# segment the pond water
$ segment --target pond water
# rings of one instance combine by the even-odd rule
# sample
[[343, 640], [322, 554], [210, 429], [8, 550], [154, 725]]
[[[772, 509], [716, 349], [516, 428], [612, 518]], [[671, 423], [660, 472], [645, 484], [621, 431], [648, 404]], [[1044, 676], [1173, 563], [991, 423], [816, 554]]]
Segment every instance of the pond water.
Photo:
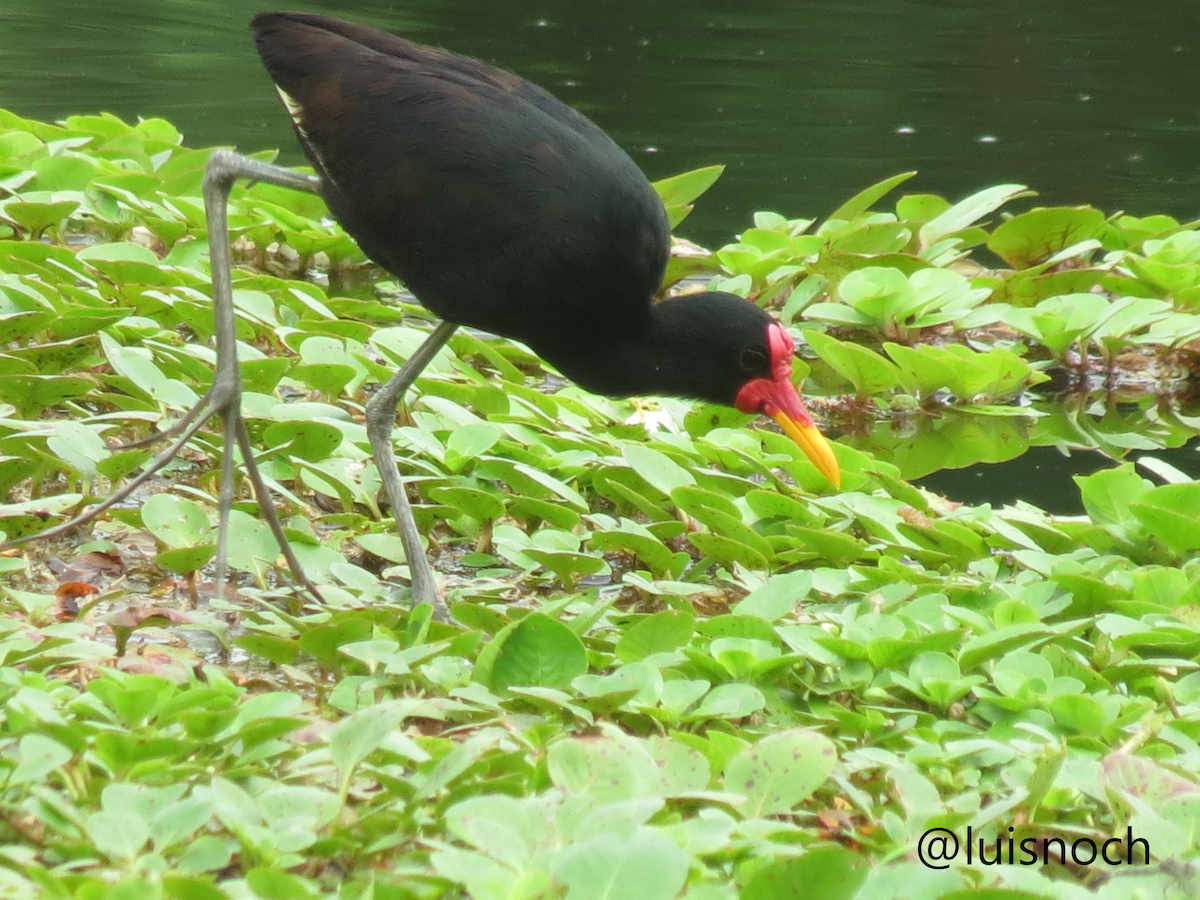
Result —
[[[1153, 15], [1133, 15], [1123, 0], [1052, 4], [1024, 0], [865, 0], [835, 3], [775, 0], [581, 3], [564, 0], [411, 0], [403, 4], [341, 1], [324, 3], [319, 9], [494, 62], [532, 79], [593, 118], [633, 155], [652, 179], [719, 161], [729, 168], [681, 230], [687, 237], [716, 246], [747, 225], [755, 210], [771, 209], [792, 217], [822, 217], [860, 188], [902, 170], [921, 172], [906, 188], [956, 198], [993, 183], [1020, 182], [1040, 191], [1040, 204], [1091, 204], [1110, 212], [1167, 213], [1186, 220], [1200, 215], [1200, 108], [1191, 97], [1200, 79], [1200, 5], [1184, 0], [1160, 0]], [[182, 129], [190, 145], [233, 144], [245, 150], [283, 148], [283, 162], [300, 163], [300, 154], [250, 42], [246, 24], [253, 13], [275, 4], [226, 0], [108, 0], [101, 4], [42, 0], [0, 9], [0, 105], [28, 117], [47, 119], [106, 110], [127, 118], [163, 115]], [[1064, 513], [1077, 509], [1077, 492], [1068, 475], [1108, 464], [1105, 459], [1043, 448], [1038, 458], [984, 470], [936, 473], [927, 483], [962, 500], [1024, 498]], [[1200, 476], [1197, 453], [1186, 449], [1155, 453]]]

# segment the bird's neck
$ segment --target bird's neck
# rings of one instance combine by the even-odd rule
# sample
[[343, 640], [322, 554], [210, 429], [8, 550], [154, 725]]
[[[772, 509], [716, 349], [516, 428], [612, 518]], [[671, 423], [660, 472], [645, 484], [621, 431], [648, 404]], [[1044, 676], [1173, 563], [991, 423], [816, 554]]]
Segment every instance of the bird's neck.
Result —
[[589, 391], [611, 397], [642, 396], [676, 396], [728, 403], [730, 399], [708, 396], [696, 387], [705, 379], [696, 377], [696, 370], [705, 365], [702, 353], [704, 323], [689, 316], [689, 304], [686, 298], [654, 303], [645, 318], [635, 324], [574, 335], [568, 343], [533, 347], [538, 354], [552, 363], [561, 373]]

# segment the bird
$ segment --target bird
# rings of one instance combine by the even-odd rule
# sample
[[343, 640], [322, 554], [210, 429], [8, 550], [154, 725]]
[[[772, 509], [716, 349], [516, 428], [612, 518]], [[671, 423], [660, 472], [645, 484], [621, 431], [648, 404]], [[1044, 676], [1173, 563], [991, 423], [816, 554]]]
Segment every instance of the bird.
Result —
[[[815, 426], [791, 379], [795, 344], [782, 324], [752, 301], [718, 290], [657, 299], [670, 251], [670, 229], [663, 203], [634, 160], [596, 124], [527, 79], [479, 60], [322, 15], [296, 12], [264, 12], [253, 17], [251, 28], [259, 56], [292, 121], [297, 140], [317, 176], [313, 184], [335, 218], [371, 260], [397, 277], [442, 324], [430, 339], [429, 358], [459, 325], [521, 341], [567, 378], [591, 392], [613, 397], [668, 396], [700, 400], [772, 417], [835, 488], [841, 475], [830, 444]], [[400, 397], [427, 360], [415, 359], [367, 405], [367, 421], [377, 465], [398, 478], [390, 437]], [[417, 569], [432, 583], [423, 550], [419, 561], [408, 553], [415, 597], [436, 604], [428, 585], [417, 586]], [[402, 487], [390, 501], [407, 506]]]

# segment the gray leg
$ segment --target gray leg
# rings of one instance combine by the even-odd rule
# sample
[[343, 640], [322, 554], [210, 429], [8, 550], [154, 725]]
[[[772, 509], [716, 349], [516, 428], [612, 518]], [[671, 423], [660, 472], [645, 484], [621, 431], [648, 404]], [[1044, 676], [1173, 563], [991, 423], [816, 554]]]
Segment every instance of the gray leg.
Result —
[[212, 387], [207, 395], [208, 409], [205, 419], [215, 412], [222, 416], [224, 423], [223, 457], [220, 482], [218, 544], [216, 555], [217, 598], [223, 597], [226, 567], [228, 519], [233, 500], [234, 447], [240, 446], [248, 475], [254, 488], [261, 514], [271, 528], [294, 578], [320, 601], [321, 595], [304, 573], [288, 542], [270, 499], [270, 494], [257, 468], [240, 408], [241, 383], [236, 348], [236, 324], [232, 297], [231, 266], [227, 217], [227, 202], [233, 183], [240, 177], [314, 193], [319, 193], [319, 179], [247, 158], [229, 151], [217, 150], [210, 156], [203, 181], [212, 277], [217, 360]]
[[[234, 180], [243, 177], [315, 193], [319, 191], [319, 180], [224, 151], [215, 151], [208, 164], [204, 192], [208, 221], [213, 278], [218, 362], [212, 392], [225, 420], [226, 434], [221, 483], [218, 565], [223, 574], [227, 515], [232, 503], [232, 448], [236, 438], [261, 507], [295, 578], [315, 595], [320, 596], [302, 572], [286, 540], [255, 464], [240, 411], [240, 374], [237, 364], [226, 208], [228, 194]], [[391, 438], [400, 398], [458, 326], [441, 322], [403, 367], [369, 401], [366, 411], [368, 436], [380, 478], [392, 509], [410, 570], [414, 603], [429, 602], [438, 621], [448, 621], [449, 614], [428, 562], [398, 470]]]
[[319, 179], [256, 161], [220, 149], [209, 156], [203, 186], [207, 217], [212, 276], [217, 360], [213, 383], [200, 402], [172, 427], [154, 440], [180, 436], [150, 461], [140, 474], [112, 496], [53, 529], [6, 542], [5, 547], [61, 534], [87, 523], [114, 505], [123, 501], [175, 457], [181, 448], [214, 415], [220, 414], [226, 423], [219, 504], [219, 525], [216, 578], [218, 597], [223, 596], [228, 513], [232, 504], [233, 448], [241, 442], [247, 469], [261, 510], [279, 544], [294, 577], [319, 600], [321, 596], [303, 572], [288, 543], [270, 500], [270, 495], [256, 467], [240, 412], [240, 376], [237, 360], [226, 205], [230, 189], [238, 176], [314, 193], [319, 191]]
[[[223, 596], [226, 566], [228, 516], [233, 500], [234, 446], [239, 447], [263, 516], [276, 539], [294, 578], [320, 601], [320, 594], [304, 573], [289, 544], [270, 500], [270, 493], [257, 468], [240, 407], [241, 383], [236, 348], [236, 325], [233, 304], [227, 214], [228, 195], [238, 177], [318, 194], [320, 179], [243, 157], [230, 151], [218, 150], [210, 156], [203, 183], [212, 275], [217, 361], [212, 385], [199, 404], [157, 439], [179, 435], [177, 440], [157, 455], [135, 479], [106, 501], [47, 531], [4, 543], [4, 547], [63, 533], [87, 522], [133, 493], [175, 456], [183, 445], [215, 414], [224, 419], [224, 452], [220, 482], [218, 547], [216, 555], [217, 597]], [[426, 557], [398, 471], [391, 437], [400, 398], [458, 326], [442, 322], [407, 362], [367, 404], [367, 430], [376, 464], [391, 506], [410, 567], [414, 602], [427, 602], [434, 608], [434, 617], [443, 622], [450, 618]]]
[[431, 604], [437, 621], [449, 621], [449, 611], [436, 584], [432, 570], [422, 545], [411, 507], [399, 475], [391, 437], [400, 399], [457, 328], [454, 323], [442, 322], [437, 327], [397, 373], [371, 398], [366, 407], [367, 433], [381, 481], [392, 509], [410, 571], [414, 605], [423, 602]]

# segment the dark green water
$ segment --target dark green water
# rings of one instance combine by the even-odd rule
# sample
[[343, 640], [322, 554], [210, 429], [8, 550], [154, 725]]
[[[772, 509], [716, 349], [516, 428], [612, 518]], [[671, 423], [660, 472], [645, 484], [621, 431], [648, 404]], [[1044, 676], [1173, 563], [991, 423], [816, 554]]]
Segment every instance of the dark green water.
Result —
[[[957, 198], [989, 184], [1017, 181], [1039, 189], [1043, 204], [1089, 203], [1109, 211], [1164, 212], [1186, 219], [1200, 217], [1200, 3], [1162, 0], [1143, 10], [1117, 0], [1064, 3], [960, 0], [883, 0], [852, 2], [631, 2], [414, 0], [403, 4], [346, 1], [297, 5], [385, 28], [516, 70], [591, 116], [634, 156], [652, 178], [719, 161], [729, 168], [681, 231], [707, 245], [718, 245], [747, 225], [754, 210], [771, 209], [792, 217], [822, 217], [857, 189], [901, 170], [918, 169], [921, 175], [905, 188]], [[284, 147], [284, 162], [301, 162], [287, 123], [255, 56], [245, 24], [254, 12], [277, 5], [246, 0], [8, 0], [0, 5], [0, 105], [28, 117], [47, 119], [106, 110], [127, 118], [164, 115], [182, 129], [190, 145], [235, 145], [245, 150]], [[1077, 493], [1066, 477], [1077, 458], [1058, 477], [1068, 506]], [[995, 499], [1008, 499], [1012, 476], [997, 480]], [[1172, 462], [1192, 469], [1197, 454], [1175, 452]], [[1043, 490], [1030, 499], [1052, 506]]]
[[[1089, 203], [1108, 210], [1200, 216], [1200, 3], [1160, 0], [1143, 15], [1121, 0], [1062, 3], [960, 0], [845, 2], [628, 2], [415, 0], [401, 4], [363, 1], [297, 5], [355, 19], [500, 64], [535, 80], [601, 123], [655, 177], [718, 161], [730, 169], [684, 230], [708, 243], [722, 242], [764, 207], [797, 217], [823, 215], [856, 189], [900, 170], [921, 171], [911, 188], [955, 197], [995, 182], [1014, 181], [1031, 185], [1050, 203]], [[9, 1], [0, 5], [0, 105], [42, 119], [106, 109], [124, 117], [162, 115], [178, 124], [192, 145], [235, 144], [245, 149], [285, 147], [287, 159], [299, 160], [291, 134], [253, 51], [245, 24], [252, 13], [276, 4], [230, 0]]]

